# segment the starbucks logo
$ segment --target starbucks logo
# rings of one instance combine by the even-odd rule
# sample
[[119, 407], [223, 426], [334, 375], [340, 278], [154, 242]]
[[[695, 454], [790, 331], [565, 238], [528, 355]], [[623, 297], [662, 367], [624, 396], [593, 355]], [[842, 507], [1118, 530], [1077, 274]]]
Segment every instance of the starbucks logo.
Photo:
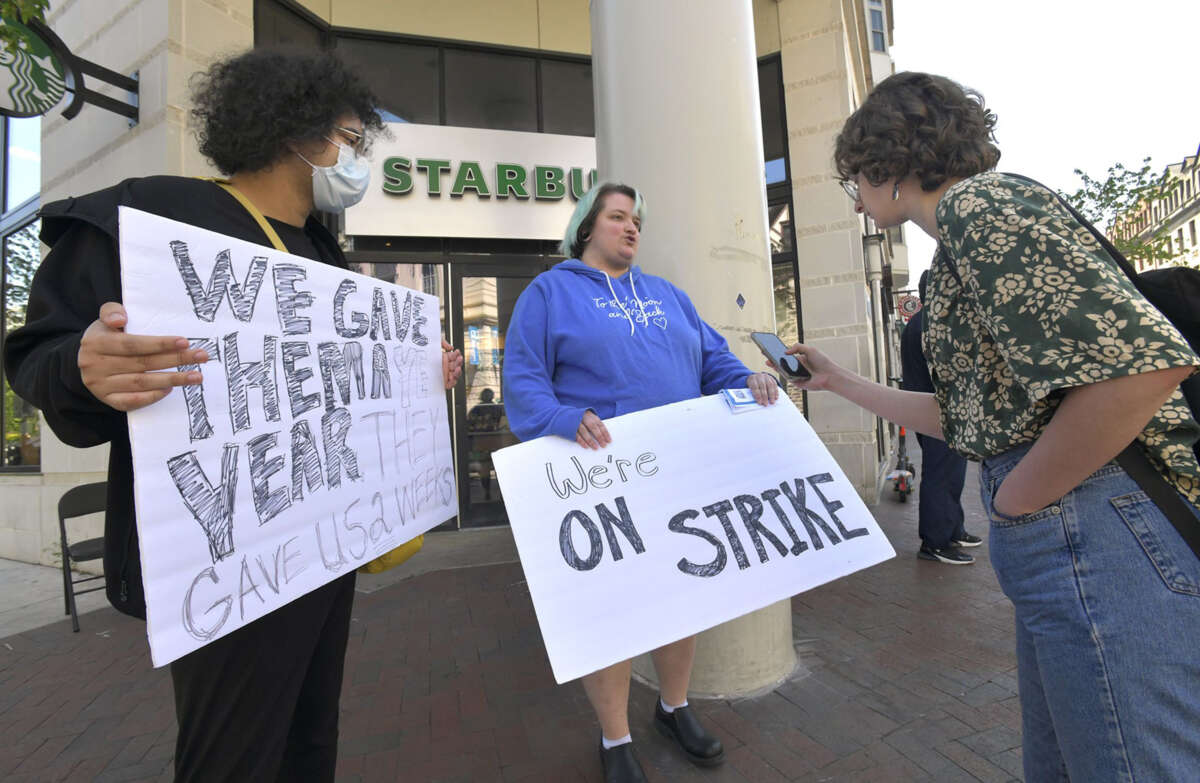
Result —
[[66, 91], [66, 72], [62, 59], [47, 41], [23, 24], [6, 18], [2, 24], [17, 31], [20, 37], [20, 44], [15, 54], [0, 47], [0, 114], [16, 117], [30, 117], [44, 114], [60, 102]]

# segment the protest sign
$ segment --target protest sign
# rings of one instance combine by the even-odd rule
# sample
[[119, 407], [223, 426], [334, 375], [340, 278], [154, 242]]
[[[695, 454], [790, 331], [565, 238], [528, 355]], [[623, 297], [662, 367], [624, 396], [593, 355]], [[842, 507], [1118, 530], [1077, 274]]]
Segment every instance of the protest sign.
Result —
[[129, 414], [137, 521], [152, 661], [159, 667], [266, 614], [455, 516], [457, 504], [441, 362], [437, 297], [122, 206], [119, 213], [122, 287], [130, 334], [183, 336], [209, 353], [201, 385], [176, 389], [163, 400]]
[[719, 394], [607, 419], [612, 444], [601, 451], [585, 450], [572, 441], [550, 436], [497, 451], [492, 455], [533, 602], [556, 681], [565, 682], [701, 631], [894, 556], [894, 550], [831, 455], [787, 396], [772, 406], [734, 416]]

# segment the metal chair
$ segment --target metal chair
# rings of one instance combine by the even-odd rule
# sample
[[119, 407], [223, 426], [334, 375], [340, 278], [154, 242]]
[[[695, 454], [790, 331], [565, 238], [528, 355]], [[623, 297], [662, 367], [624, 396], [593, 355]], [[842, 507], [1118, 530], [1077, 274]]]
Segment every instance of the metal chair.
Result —
[[102, 580], [104, 576], [92, 576], [74, 579], [70, 564], [102, 558], [104, 553], [104, 538], [92, 538], [69, 545], [66, 530], [66, 520], [86, 515], [105, 511], [107, 506], [107, 482], [97, 482], [74, 487], [63, 494], [58, 503], [58, 509], [66, 613], [72, 617], [73, 632], [80, 632], [75, 596], [104, 589], [103, 585], [76, 591], [75, 585], [97, 580]]

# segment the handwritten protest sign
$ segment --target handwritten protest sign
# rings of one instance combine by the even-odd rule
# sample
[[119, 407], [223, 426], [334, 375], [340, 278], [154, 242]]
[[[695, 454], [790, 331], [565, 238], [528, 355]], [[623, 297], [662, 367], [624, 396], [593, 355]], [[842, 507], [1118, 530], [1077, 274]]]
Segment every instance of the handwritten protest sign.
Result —
[[590, 451], [562, 438], [546, 437], [492, 453], [538, 620], [556, 680], [562, 683], [706, 629], [894, 556], [895, 552], [841, 470], [794, 405], [783, 395], [774, 406], [734, 416], [718, 394], [606, 420], [613, 443], [603, 451]]
[[165, 399], [129, 414], [135, 485], [135, 502], [153, 664], [163, 665], [274, 610], [452, 517], [457, 509], [451, 447], [442, 379], [437, 297], [128, 208], [120, 208], [122, 287], [130, 334], [182, 335], [209, 352], [202, 385], [173, 390]]

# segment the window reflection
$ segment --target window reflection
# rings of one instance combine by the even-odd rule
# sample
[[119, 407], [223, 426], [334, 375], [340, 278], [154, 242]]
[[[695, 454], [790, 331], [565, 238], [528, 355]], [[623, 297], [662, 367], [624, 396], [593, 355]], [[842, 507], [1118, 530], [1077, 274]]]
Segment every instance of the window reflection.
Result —
[[515, 444], [519, 441], [509, 428], [502, 397], [502, 376], [505, 334], [517, 299], [531, 278], [495, 276], [462, 276], [462, 308], [466, 434], [459, 447], [465, 451], [465, 463], [461, 487], [460, 520], [463, 527], [505, 524], [507, 520], [492, 458], [493, 451]]
[[[796, 274], [794, 233], [790, 216], [790, 206], [787, 202], [770, 204], [768, 208], [769, 234], [772, 257], [772, 280], [777, 334], [785, 344], [790, 345], [801, 340], [798, 292]], [[793, 384], [787, 387], [787, 395], [801, 411], [805, 412], [803, 392]]]
[[370, 84], [379, 101], [377, 109], [385, 122], [406, 122], [428, 124], [439, 124], [439, 77], [438, 52], [436, 47], [340, 36], [337, 42], [337, 54]]
[[790, 205], [786, 204], [774, 204], [768, 207], [768, 211], [771, 252], [773, 256], [782, 253], [789, 253], [794, 251], [794, 238], [790, 214]]
[[[7, 334], [24, 324], [30, 284], [41, 257], [38, 236], [41, 221], [34, 222], [5, 237], [3, 244], [4, 284], [3, 291], [3, 335]], [[40, 466], [40, 431], [37, 410], [30, 404], [18, 397], [8, 385], [6, 380], [0, 379], [3, 394], [0, 408], [3, 418], [3, 447], [0, 451], [0, 466], [34, 468]]]
[[543, 132], [583, 136], [593, 136], [595, 132], [592, 75], [591, 64], [550, 60], [542, 60], [542, 72]]
[[11, 210], [37, 194], [40, 186], [41, 142], [41, 117], [7, 119], [7, 131], [5, 157], [5, 210]]
[[445, 55], [446, 124], [454, 126], [525, 131], [538, 131], [535, 61], [529, 57], [447, 49]]

